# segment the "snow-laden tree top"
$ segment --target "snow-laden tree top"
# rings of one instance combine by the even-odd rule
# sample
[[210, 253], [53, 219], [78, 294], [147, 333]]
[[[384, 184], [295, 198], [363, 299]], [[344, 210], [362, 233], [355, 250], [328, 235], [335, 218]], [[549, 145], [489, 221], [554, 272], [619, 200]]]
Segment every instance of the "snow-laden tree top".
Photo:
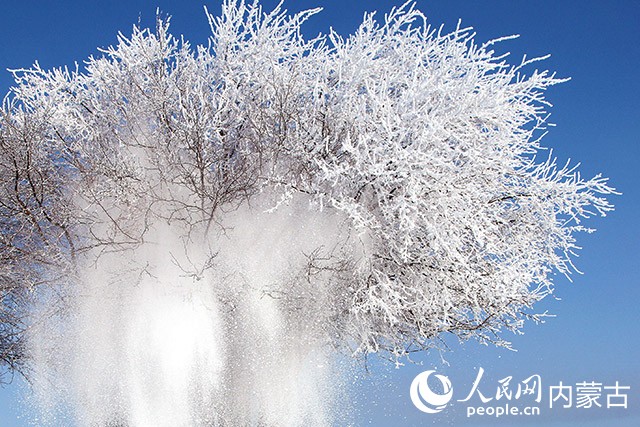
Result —
[[[212, 32], [209, 45], [193, 47], [169, 34], [169, 20], [158, 19], [156, 31], [134, 28], [133, 34], [88, 60], [82, 70], [32, 68], [15, 72], [16, 85], [4, 103], [0, 125], [0, 222], [2, 267], [4, 356], [12, 364], [25, 324], [20, 322], [27, 296], [65, 287], [77, 274], [77, 269], [109, 252], [137, 250], [157, 223], [167, 224], [190, 241], [204, 238], [215, 249], [225, 223], [239, 207], [267, 199], [274, 213], [301, 199], [315, 210], [342, 217], [341, 236], [334, 248], [320, 248], [308, 256], [308, 274], [285, 279], [265, 292], [290, 312], [313, 305], [316, 291], [332, 302], [330, 308], [315, 312], [327, 340], [359, 353], [388, 352], [395, 356], [430, 345], [444, 332], [501, 343], [500, 329], [518, 330], [529, 306], [551, 292], [553, 272], [571, 273], [576, 231], [587, 231], [581, 221], [593, 215], [604, 215], [613, 208], [602, 195], [614, 193], [602, 176], [584, 180], [573, 166], [560, 167], [539, 144], [548, 118], [543, 90], [562, 81], [546, 71], [532, 71], [533, 58], [514, 66], [491, 49], [495, 41], [477, 45], [471, 30], [459, 27], [447, 34], [427, 24], [423, 15], [410, 4], [391, 10], [380, 22], [370, 13], [354, 34], [345, 38], [333, 32], [306, 41], [300, 26], [319, 9], [288, 15], [280, 6], [266, 14], [258, 3], [226, 0], [220, 17], [208, 14]], [[217, 268], [210, 259], [198, 271]]]

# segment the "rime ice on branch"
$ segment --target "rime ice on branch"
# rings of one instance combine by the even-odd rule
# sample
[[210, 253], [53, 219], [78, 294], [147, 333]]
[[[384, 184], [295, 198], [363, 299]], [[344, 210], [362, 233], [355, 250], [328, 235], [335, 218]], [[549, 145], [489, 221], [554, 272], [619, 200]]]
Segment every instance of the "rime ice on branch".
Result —
[[571, 274], [576, 232], [587, 231], [581, 220], [613, 209], [602, 195], [614, 193], [602, 176], [584, 180], [572, 166], [558, 167], [552, 157], [539, 158], [541, 137], [548, 119], [543, 90], [562, 81], [546, 71], [530, 71], [534, 58], [512, 67], [492, 50], [493, 41], [478, 45], [471, 30], [459, 27], [449, 34], [427, 24], [423, 15], [408, 4], [390, 11], [380, 23], [369, 13], [354, 35], [344, 38], [334, 32], [306, 41], [299, 27], [320, 9], [289, 15], [279, 7], [265, 14], [258, 4], [226, 0], [219, 17], [208, 14], [212, 32], [210, 47], [193, 47], [169, 34], [169, 20], [158, 19], [155, 31], [135, 28], [130, 38], [119, 34], [117, 45], [88, 60], [83, 70], [33, 68], [14, 72], [16, 85], [4, 102], [0, 124], [0, 241], [2, 305], [0, 354], [10, 367], [20, 359], [20, 339], [30, 298], [56, 298], [77, 276], [78, 269], [113, 251], [136, 251], [156, 224], [163, 223], [183, 231], [186, 240], [204, 236], [215, 249], [226, 218], [258, 197], [269, 199], [274, 213], [294, 199], [303, 199], [319, 212], [342, 215], [342, 237], [334, 245], [308, 255], [308, 282], [314, 271], [332, 271], [322, 284], [282, 283], [265, 292], [291, 313], [314, 301], [314, 292], [324, 293], [335, 306], [322, 319], [324, 339], [356, 353], [386, 352], [393, 357], [431, 345], [444, 332], [501, 344], [500, 329], [518, 330], [530, 306], [552, 291], [551, 273]]

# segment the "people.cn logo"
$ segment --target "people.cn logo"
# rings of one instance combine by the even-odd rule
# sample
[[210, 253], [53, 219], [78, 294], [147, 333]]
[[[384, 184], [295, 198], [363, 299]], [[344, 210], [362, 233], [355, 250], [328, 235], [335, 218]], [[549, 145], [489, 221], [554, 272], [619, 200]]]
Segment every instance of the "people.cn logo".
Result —
[[429, 377], [436, 372], [433, 370], [429, 370], [418, 374], [413, 381], [410, 388], [410, 396], [412, 401], [416, 408], [423, 412], [433, 414], [437, 413], [443, 410], [451, 399], [453, 394], [453, 390], [451, 382], [448, 377], [439, 374], [435, 374], [435, 378], [439, 380], [443, 389], [443, 394], [437, 394], [430, 389], [428, 382]]

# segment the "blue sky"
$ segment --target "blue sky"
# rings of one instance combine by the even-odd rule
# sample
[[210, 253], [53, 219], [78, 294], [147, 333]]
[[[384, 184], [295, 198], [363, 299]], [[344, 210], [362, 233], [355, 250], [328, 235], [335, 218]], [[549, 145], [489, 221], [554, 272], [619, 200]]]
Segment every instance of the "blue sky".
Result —
[[[602, 172], [623, 195], [613, 199], [617, 211], [588, 223], [599, 230], [595, 234], [579, 236], [579, 243], [584, 247], [576, 264], [585, 274], [573, 276], [573, 284], [558, 276], [556, 296], [561, 300], [548, 299], [536, 308], [556, 314], [543, 325], [526, 325], [523, 335], [512, 338], [516, 352], [481, 346], [473, 342], [460, 345], [451, 341], [452, 351], [444, 356], [450, 365], [444, 365], [436, 352], [416, 358], [423, 365], [410, 365], [397, 370], [374, 362], [369, 377], [361, 371], [346, 400], [355, 426], [415, 426], [438, 425], [486, 426], [498, 425], [599, 426], [640, 426], [640, 342], [637, 329], [640, 319], [640, 227], [637, 220], [640, 209], [640, 139], [640, 3], [636, 1], [487, 1], [436, 0], [416, 2], [432, 24], [452, 29], [460, 17], [464, 25], [474, 26], [479, 41], [517, 33], [521, 38], [498, 45], [497, 51], [512, 53], [511, 62], [517, 62], [525, 51], [529, 57], [550, 53], [552, 57], [541, 65], [573, 80], [551, 89], [546, 96], [553, 104], [552, 119], [557, 125], [543, 141], [563, 161], [568, 158], [582, 163], [581, 170], [586, 177]], [[0, 69], [28, 67], [37, 59], [43, 68], [79, 63], [99, 48], [115, 43], [118, 30], [128, 34], [139, 18], [144, 26], [153, 25], [156, 7], [172, 16], [172, 33], [183, 34], [193, 44], [206, 43], [209, 32], [201, 1], [45, 1], [3, 3], [0, 12]], [[425, 369], [436, 369], [450, 377], [459, 400], [469, 391], [479, 366], [486, 370], [481, 386], [489, 395], [503, 377], [513, 376], [513, 385], [533, 374], [540, 374], [544, 388], [557, 383], [601, 382], [606, 386], [616, 382], [630, 386], [629, 408], [550, 410], [544, 399], [540, 417], [465, 417], [464, 404], [456, 404], [437, 415], [421, 414], [411, 403], [408, 390], [413, 377]], [[291, 11], [321, 6], [326, 9], [310, 21], [306, 31], [311, 35], [331, 27], [346, 35], [359, 24], [364, 10], [388, 11], [396, 2], [386, 0], [359, 2], [326, 0], [286, 2]], [[0, 427], [27, 426], [18, 417], [17, 386], [0, 389]], [[4, 94], [12, 84], [10, 73], [1, 71], [0, 89]], [[208, 2], [211, 12], [219, 11], [219, 2]], [[263, 1], [267, 10], [276, 2]]]

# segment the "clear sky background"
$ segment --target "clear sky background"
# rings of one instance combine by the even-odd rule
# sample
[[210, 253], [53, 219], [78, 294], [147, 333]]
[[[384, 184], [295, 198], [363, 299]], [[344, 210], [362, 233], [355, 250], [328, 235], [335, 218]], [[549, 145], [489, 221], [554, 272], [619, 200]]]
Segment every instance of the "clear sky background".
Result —
[[[525, 52], [530, 57], [549, 53], [553, 56], [540, 66], [572, 78], [570, 82], [551, 88], [546, 97], [553, 103], [552, 120], [557, 125], [544, 140], [544, 145], [552, 148], [562, 164], [568, 158], [582, 163], [581, 170], [586, 177], [602, 172], [623, 195], [613, 198], [617, 210], [605, 218], [588, 223], [599, 230], [595, 234], [578, 236], [583, 248], [576, 263], [585, 275], [575, 275], [573, 284], [561, 276], [556, 279], [558, 300], [547, 299], [537, 307], [538, 311], [548, 310], [557, 316], [540, 325], [526, 325], [524, 335], [512, 337], [517, 352], [481, 346], [473, 342], [458, 344], [450, 340], [451, 352], [443, 355], [449, 365], [443, 364], [439, 354], [431, 353], [416, 358], [423, 364], [405, 366], [397, 370], [374, 361], [368, 375], [362, 369], [344, 400], [354, 426], [419, 426], [434, 425], [489, 426], [640, 426], [640, 340], [638, 336], [640, 292], [640, 186], [640, 1], [630, 1], [418, 0], [417, 4], [433, 25], [445, 24], [445, 29], [453, 30], [458, 19], [476, 29], [478, 42], [506, 35], [520, 34], [521, 38], [498, 45], [498, 52], [512, 52], [511, 63], [517, 63]], [[131, 0], [126, 2], [104, 1], [4, 1], [0, 6], [0, 69], [28, 67], [37, 59], [43, 68], [74, 64], [97, 52], [96, 48], [115, 44], [118, 30], [128, 35], [139, 18], [143, 26], [152, 26], [157, 7], [172, 16], [172, 33], [182, 35], [193, 44], [206, 44], [209, 31], [201, 1]], [[452, 378], [455, 399], [465, 398], [480, 366], [486, 371], [480, 387], [484, 394], [491, 395], [502, 377], [513, 376], [513, 385], [533, 374], [540, 374], [545, 392], [539, 417], [466, 417], [464, 403], [456, 403], [438, 415], [421, 414], [410, 402], [408, 390], [413, 377], [425, 369], [436, 369]], [[549, 409], [547, 387], [561, 382], [570, 384], [589, 381], [630, 386], [628, 409]], [[331, 26], [343, 36], [353, 31], [361, 20], [363, 10], [377, 10], [381, 15], [399, 2], [384, 0], [355, 2], [328, 0], [290, 1], [284, 5], [294, 11], [322, 5], [324, 11], [307, 23], [307, 34], [313, 35]], [[28, 426], [21, 412], [16, 384], [0, 390], [0, 427]], [[9, 73], [0, 70], [0, 92], [6, 93], [13, 82]], [[219, 2], [207, 2], [210, 12], [219, 12]], [[263, 1], [267, 10], [275, 5], [275, 1]]]

